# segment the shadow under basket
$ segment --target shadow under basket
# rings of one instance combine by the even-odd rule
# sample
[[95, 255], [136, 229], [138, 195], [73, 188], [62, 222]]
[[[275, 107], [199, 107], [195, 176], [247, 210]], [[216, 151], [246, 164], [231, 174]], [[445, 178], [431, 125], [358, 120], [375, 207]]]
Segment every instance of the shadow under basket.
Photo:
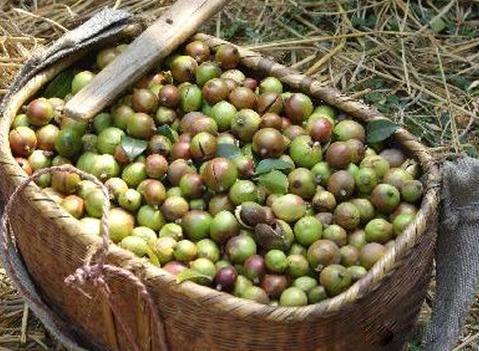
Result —
[[[420, 163], [424, 176], [426, 191], [415, 222], [397, 239], [394, 247], [369, 271], [367, 276], [340, 295], [317, 304], [298, 308], [274, 307], [256, 303], [189, 282], [178, 285], [172, 275], [137, 258], [132, 254], [112, 244], [107, 262], [133, 270], [145, 282], [164, 322], [169, 349], [178, 351], [275, 350], [367, 350], [402, 350], [414, 326], [429, 283], [436, 237], [438, 191], [436, 185], [439, 178], [438, 171], [425, 147], [413, 136], [402, 128], [393, 135], [396, 142]], [[91, 286], [81, 292], [65, 285], [64, 279], [82, 265], [92, 245], [99, 245], [100, 239], [83, 232], [77, 221], [46, 196], [35, 184], [31, 184], [21, 195], [10, 218], [17, 245], [32, 278], [47, 303], [62, 318], [81, 344], [90, 349], [127, 350], [131, 349], [124, 333], [103, 296]], [[310, 78], [251, 51], [239, 48], [243, 67], [259, 77], [275, 76], [292, 89], [305, 93], [338, 109], [363, 122], [382, 117], [378, 112], [358, 101], [350, 99]], [[33, 78], [9, 101], [0, 124], [0, 154], [1, 190], [6, 200], [26, 175], [13, 158], [9, 145], [8, 136], [11, 123], [19, 108], [56, 75], [82, 57], [78, 56], [60, 62]], [[106, 276], [124, 323], [128, 325], [142, 350], [160, 350], [151, 315], [136, 289], [129, 281]], [[203, 33], [195, 36], [213, 48], [226, 42]]]

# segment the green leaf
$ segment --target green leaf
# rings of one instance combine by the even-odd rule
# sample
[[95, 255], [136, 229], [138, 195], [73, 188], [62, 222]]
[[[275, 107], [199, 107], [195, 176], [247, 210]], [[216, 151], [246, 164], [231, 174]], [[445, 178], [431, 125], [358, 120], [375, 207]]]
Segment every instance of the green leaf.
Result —
[[135, 160], [134, 159], [145, 151], [148, 145], [148, 141], [136, 139], [126, 136], [127, 135], [123, 136], [120, 144], [122, 148], [125, 152], [130, 160], [131, 161]]
[[367, 143], [375, 143], [383, 141], [391, 136], [399, 127], [394, 123], [388, 119], [377, 119], [372, 121], [367, 124]]
[[56, 97], [61, 98], [65, 98], [65, 96], [71, 92], [71, 84], [73, 80], [74, 76], [74, 72], [71, 70], [66, 70], [61, 72], [49, 83], [44, 92], [43, 96], [47, 98]]
[[164, 124], [157, 129], [157, 133], [161, 135], [165, 136], [173, 143], [175, 143], [177, 140], [177, 134], [172, 128], [165, 124]]
[[268, 173], [264, 174], [259, 177], [259, 183], [265, 187], [273, 193], [279, 194], [283, 194], [287, 193], [289, 184], [288, 181], [287, 176], [280, 171], [276, 170], [273, 170]]
[[216, 153], [217, 157], [223, 157], [231, 160], [241, 155], [241, 149], [237, 146], [232, 144], [226, 143], [219, 143], [217, 147], [217, 151]]
[[211, 277], [208, 276], [191, 269], [186, 269], [182, 271], [176, 276], [176, 282], [179, 284], [185, 281], [196, 281], [194, 282], [201, 281], [205, 281], [205, 280], [210, 282], [212, 281]]
[[259, 175], [270, 172], [270, 171], [275, 170], [286, 170], [291, 169], [294, 167], [289, 162], [279, 159], [264, 159], [259, 162], [256, 168], [256, 173]]

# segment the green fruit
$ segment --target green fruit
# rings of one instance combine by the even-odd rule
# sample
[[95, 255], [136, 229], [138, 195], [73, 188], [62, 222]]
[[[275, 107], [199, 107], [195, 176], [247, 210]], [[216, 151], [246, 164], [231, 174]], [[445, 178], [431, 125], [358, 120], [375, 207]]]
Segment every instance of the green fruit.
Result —
[[364, 230], [362, 230], [358, 229], [351, 233], [348, 238], [348, 244], [360, 250], [361, 249], [367, 244], [366, 237]]
[[261, 117], [254, 111], [250, 109], [242, 109], [235, 115], [231, 123], [231, 129], [234, 134], [243, 142], [247, 142], [251, 141], [254, 135], [258, 130], [261, 123]]
[[308, 304], [308, 298], [305, 292], [302, 290], [296, 287], [291, 287], [287, 289], [282, 292], [279, 303], [281, 306], [294, 307], [304, 306]]
[[348, 289], [352, 282], [351, 276], [347, 269], [343, 266], [339, 265], [330, 265], [322, 270], [320, 274], [320, 285], [324, 286], [329, 296], [335, 296]]
[[371, 194], [371, 200], [373, 204], [378, 210], [382, 212], [389, 213], [393, 212], [395, 208], [399, 205], [400, 199], [400, 194], [397, 188], [389, 184], [378, 184], [374, 189]]
[[71, 158], [78, 154], [81, 151], [82, 145], [81, 135], [73, 129], [62, 129], [58, 134], [57, 138], [55, 142], [55, 150], [62, 156], [67, 158]]
[[229, 258], [232, 263], [237, 263], [241, 264], [245, 262], [249, 257], [256, 254], [256, 243], [251, 237], [242, 235], [238, 235], [228, 240], [225, 250]]
[[134, 211], [138, 210], [141, 205], [141, 199], [142, 201], [141, 195], [139, 192], [133, 189], [128, 189], [128, 190], [120, 194], [118, 201], [119, 205], [126, 210], [130, 211]]
[[112, 125], [112, 118], [110, 114], [108, 113], [101, 113], [97, 115], [96, 115], [94, 119], [93, 120], [93, 126], [97, 135], [100, 133], [104, 130]]
[[11, 129], [14, 129], [20, 126], [25, 127], [29, 127], [29, 123], [28, 118], [26, 114], [19, 114], [17, 115], [16, 115], [11, 125]]
[[308, 301], [310, 304], [314, 304], [324, 300], [328, 298], [325, 288], [322, 286], [318, 286], [313, 288], [308, 292]]
[[95, 152], [97, 151], [96, 147], [97, 141], [97, 136], [94, 134], [87, 133], [82, 136], [82, 150], [85, 151]]
[[339, 263], [341, 259], [339, 249], [335, 242], [328, 240], [318, 240], [312, 244], [309, 248], [307, 252], [307, 258], [310, 265], [315, 271], [320, 271], [326, 266]]
[[165, 224], [165, 220], [161, 212], [153, 207], [149, 205], [144, 205], [138, 210], [137, 215], [137, 221], [140, 226], [144, 226], [156, 231], [160, 230], [163, 225]]
[[238, 297], [242, 297], [247, 289], [252, 286], [253, 286], [253, 283], [247, 278], [239, 274], [234, 284], [233, 291], [233, 295], [237, 296]]
[[256, 185], [252, 181], [246, 180], [237, 180], [232, 186], [229, 191], [229, 198], [233, 204], [238, 205], [249, 201], [253, 202], [257, 201], [258, 197]]
[[316, 183], [326, 187], [328, 180], [332, 173], [331, 169], [328, 163], [323, 161], [321, 161], [314, 165], [311, 171], [316, 182]]
[[88, 151], [84, 153], [78, 158], [78, 160], [76, 166], [79, 169], [83, 171], [88, 173], [92, 173], [93, 167], [94, 169], [96, 162], [97, 164], [96, 159], [100, 156], [96, 154]]
[[363, 278], [363, 277], [367, 275], [367, 271], [364, 267], [354, 265], [356, 266], [351, 266], [347, 268], [348, 271], [351, 276], [352, 282], [355, 282]]
[[85, 204], [86, 210], [89, 216], [97, 218], [101, 217], [103, 213], [103, 208], [105, 200], [103, 194], [101, 190], [97, 188], [97, 189], [90, 191], [85, 198]]
[[51, 165], [51, 161], [50, 159], [44, 151], [40, 150], [36, 150], [32, 152], [32, 154], [28, 157], [28, 161], [33, 171], [36, 171], [40, 169], [49, 167]]
[[306, 247], [308, 247], [314, 242], [320, 239], [322, 234], [322, 225], [320, 221], [316, 218], [312, 216], [308, 216], [300, 219], [296, 223], [294, 227], [294, 231], [295, 237], [297, 242]]
[[79, 220], [82, 229], [86, 234], [94, 236], [100, 236], [101, 230], [101, 222], [99, 219], [95, 218], [88, 217], [84, 217]]
[[197, 241], [207, 238], [209, 236], [210, 228], [213, 219], [208, 212], [202, 211], [193, 210], [188, 212], [182, 217], [181, 221], [181, 225], [183, 230], [185, 234], [190, 240]]
[[307, 293], [308, 292], [312, 289], [318, 286], [318, 284], [317, 280], [311, 277], [307, 276], [301, 276], [303, 277], [299, 277], [294, 280], [292, 286], [295, 287], [299, 288], [303, 291]]
[[119, 244], [120, 247], [132, 252], [136, 255], [136, 256], [141, 257], [148, 255], [148, 253], [152, 252], [145, 240], [139, 237], [130, 236], [126, 236], [128, 237], [123, 238]]
[[391, 224], [387, 221], [383, 219], [379, 218], [375, 218], [368, 223], [365, 228], [365, 237], [367, 242], [372, 242], [385, 243], [392, 239], [393, 233], [393, 228]]
[[158, 258], [159, 262], [163, 265], [171, 261], [175, 258], [174, 254], [177, 244], [176, 240], [171, 237], [161, 237], [156, 239], [153, 248], [155, 253]]
[[269, 302], [269, 298], [265, 291], [262, 289], [256, 286], [251, 286], [247, 288], [246, 288], [242, 295], [242, 298], [255, 301], [262, 304], [268, 304]]
[[134, 228], [131, 233], [132, 236], [136, 236], [139, 237], [143, 239], [147, 242], [149, 246], [154, 247], [154, 244], [155, 246], [157, 240], [157, 236], [155, 232], [151, 229], [146, 227], [140, 226]]
[[338, 205], [334, 211], [334, 222], [338, 225], [342, 227], [347, 230], [352, 230], [358, 227], [360, 223], [360, 213], [356, 206], [350, 202], [343, 202]]
[[181, 226], [175, 223], [167, 223], [160, 229], [159, 233], [159, 237], [171, 237], [177, 241], [179, 241], [183, 239], [183, 231]]
[[368, 270], [373, 267], [376, 262], [383, 257], [386, 252], [386, 247], [380, 244], [376, 243], [368, 243], [361, 249], [360, 256], [360, 262], [363, 267]]
[[195, 77], [195, 72], [198, 66], [197, 62], [193, 58], [189, 56], [178, 56], [173, 58], [170, 64], [171, 73], [174, 79], [179, 82], [190, 82], [194, 81]]
[[57, 126], [49, 124], [40, 128], [36, 131], [37, 145], [38, 148], [47, 151], [53, 151], [55, 148], [55, 142], [58, 136], [59, 130]]
[[288, 194], [280, 197], [274, 202], [271, 208], [273, 212], [276, 217], [287, 222], [294, 222], [304, 216], [306, 212], [306, 205], [303, 199], [296, 195], [292, 194]]
[[280, 80], [274, 77], [267, 77], [261, 81], [259, 85], [259, 90], [260, 94], [272, 92], [274, 93], [281, 94], [283, 91], [283, 86]]
[[286, 271], [288, 267], [288, 262], [286, 254], [282, 251], [280, 250], [274, 249], [269, 251], [268, 251], [265, 256], [265, 264], [269, 271], [273, 272], [282, 273]]
[[287, 257], [288, 266], [287, 271], [289, 275], [295, 278], [304, 276], [304, 275], [308, 274], [309, 270], [309, 265], [308, 261], [304, 256], [300, 255], [291, 255]]
[[82, 218], [83, 217], [85, 208], [84, 207], [84, 203], [83, 199], [78, 196], [74, 195], [69, 195], [62, 200], [61, 205], [69, 214], [78, 219]]
[[349, 201], [359, 210], [360, 218], [360, 222], [362, 223], [366, 223], [371, 220], [374, 216], [375, 215], [375, 211], [374, 207], [369, 199], [359, 198], [357, 199], [353, 199]]
[[166, 192], [165, 188], [161, 182], [157, 180], [150, 179], [144, 186], [141, 192], [146, 203], [151, 206], [157, 207], [163, 203], [166, 197]]
[[347, 234], [346, 230], [342, 227], [338, 225], [334, 224], [332, 224], [325, 228], [322, 235], [323, 239], [329, 240], [335, 242], [338, 246], [342, 246], [346, 244], [347, 240]]
[[190, 268], [194, 271], [199, 273], [205, 277], [199, 277], [194, 279], [195, 282], [202, 285], [209, 285], [213, 280], [216, 274], [216, 269], [214, 263], [209, 260], [205, 258], [198, 258], [190, 263]]
[[304, 135], [300, 136], [293, 140], [289, 146], [289, 153], [291, 157], [295, 163], [298, 167], [311, 168], [322, 160], [322, 153], [321, 144], [312, 140], [310, 136]]
[[74, 94], [78, 93], [81, 89], [88, 85], [95, 76], [95, 74], [89, 71], [82, 71], [84, 72], [77, 73], [74, 77], [72, 81], [71, 88], [71, 93]]
[[409, 226], [409, 224], [413, 222], [415, 218], [415, 216], [410, 214], [403, 214], [398, 216], [397, 216], [392, 223], [394, 235], [398, 236], [403, 233], [405, 229]]
[[236, 107], [230, 103], [226, 101], [220, 101], [213, 106], [211, 110], [211, 117], [216, 121], [219, 131], [225, 131], [230, 129], [233, 121], [237, 112]]
[[135, 112], [130, 106], [124, 105], [119, 105], [119, 106], [112, 110], [112, 122], [114, 127], [124, 130], [126, 130], [128, 121], [135, 113]]
[[188, 262], [193, 260], [197, 258], [198, 252], [196, 245], [192, 242], [188, 240], [182, 240], [177, 243], [177, 244], [174, 250], [174, 256], [177, 261], [184, 262]]
[[157, 111], [155, 117], [155, 119], [158, 125], [169, 124], [170, 124], [174, 123], [177, 117], [177, 115], [174, 109], [172, 109], [162, 106], [160, 106]]
[[222, 210], [224, 211], [217, 212], [213, 220], [210, 227], [210, 237], [218, 243], [224, 243], [229, 239], [239, 234], [239, 226], [238, 222], [235, 217], [231, 212]]
[[334, 136], [337, 140], [342, 141], [346, 141], [352, 139], [356, 139], [364, 143], [366, 138], [366, 134], [363, 126], [357, 122], [352, 120], [344, 120], [337, 123], [333, 131]]
[[360, 164], [360, 168], [373, 168], [378, 178], [382, 178], [386, 173], [389, 169], [389, 164], [386, 160], [379, 156], [375, 155], [371, 156], [367, 156], [362, 160]]
[[202, 86], [207, 82], [212, 79], [217, 78], [221, 75], [221, 70], [216, 63], [212, 62], [204, 62], [200, 64], [196, 70], [195, 74], [196, 78], [196, 81], [199, 86]]
[[96, 57], [96, 62], [97, 66], [101, 69], [105, 68], [108, 64], [115, 60], [115, 59], [120, 53], [120, 51], [116, 48], [105, 48], [98, 53]]
[[109, 236], [112, 241], [116, 243], [120, 241], [129, 235], [130, 235], [134, 227], [134, 217], [127, 212], [119, 208], [112, 208], [109, 213]]
[[218, 261], [220, 257], [220, 250], [218, 246], [215, 242], [210, 239], [204, 239], [197, 242], [198, 256], [198, 257], [202, 258], [201, 257], [209, 259], [210, 261], [214, 263]]
[[337, 113], [335, 109], [333, 107], [326, 105], [321, 105], [317, 107], [316, 107], [313, 113], [316, 114], [328, 117], [332, 119], [336, 118]]
[[190, 85], [180, 88], [180, 102], [179, 104], [182, 111], [186, 113], [200, 110], [203, 101], [202, 96], [201, 90], [198, 86], [194, 85]]
[[361, 193], [371, 193], [371, 192], [376, 186], [378, 182], [378, 180], [375, 172], [374, 169], [370, 168], [360, 168], [354, 176], [356, 186]]
[[128, 185], [120, 178], [113, 177], [115, 178], [113, 178], [108, 179], [105, 183], [105, 185], [108, 189], [110, 194], [110, 198], [113, 198], [117, 200], [119, 199], [120, 194], [128, 190]]
[[113, 127], [108, 127], [101, 132], [98, 136], [96, 148], [102, 154], [108, 154], [113, 155], [117, 146], [120, 144], [122, 139], [125, 134], [121, 129]]
[[305, 168], [296, 168], [288, 174], [289, 188], [289, 192], [297, 195], [301, 197], [306, 200], [311, 199], [314, 195], [316, 191], [316, 182], [312, 172]]
[[389, 184], [393, 186], [398, 189], [402, 189], [403, 185], [408, 181], [413, 180], [413, 177], [405, 170], [401, 168], [392, 168], [384, 174], [383, 183]]
[[152, 117], [142, 112], [138, 112], [130, 116], [127, 122], [127, 133], [134, 138], [143, 139], [147, 140], [151, 138], [155, 132], [156, 129], [154, 121]]
[[120, 172], [120, 167], [118, 163], [113, 156], [108, 154], [102, 155], [97, 155], [93, 159], [92, 163], [92, 167], [90, 168], [90, 172], [98, 178], [103, 181], [113, 177], [117, 177]]
[[423, 186], [421, 182], [417, 180], [409, 180], [405, 182], [404, 183], [401, 189], [401, 195], [404, 200], [408, 202], [413, 203], [417, 202], [421, 197], [423, 192]]
[[147, 178], [145, 164], [141, 162], [136, 162], [130, 164], [124, 168], [122, 172], [121, 177], [126, 183], [129, 187], [136, 188], [141, 182]]
[[306, 248], [297, 243], [293, 243], [289, 249], [288, 251], [288, 255], [302, 255], [306, 257], [307, 253], [307, 252]]

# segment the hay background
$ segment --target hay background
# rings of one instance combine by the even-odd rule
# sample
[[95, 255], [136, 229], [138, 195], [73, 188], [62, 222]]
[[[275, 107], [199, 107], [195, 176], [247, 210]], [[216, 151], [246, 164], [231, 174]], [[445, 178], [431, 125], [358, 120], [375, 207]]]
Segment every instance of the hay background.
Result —
[[[479, 143], [478, 133], [479, 99], [479, 0], [420, 0], [416, 1], [400, 0], [303, 0], [234, 0], [217, 16], [206, 24], [202, 30], [262, 52], [311, 75], [326, 85], [333, 85], [353, 97], [365, 100], [421, 138], [439, 158], [449, 157], [462, 152], [477, 156]], [[170, 4], [172, 0], [29, 0], [0, 0], [0, 97], [5, 93], [16, 72], [34, 49], [49, 42], [105, 6], [125, 9], [152, 20]], [[0, 351], [15, 350], [61, 350], [60, 346], [48, 337], [41, 325], [28, 311], [0, 268]], [[461, 339], [454, 350], [477, 350], [479, 343], [479, 303], [473, 305]], [[431, 291], [423, 309], [421, 320], [426, 319], [430, 312]], [[413, 341], [409, 350], [421, 350]]]

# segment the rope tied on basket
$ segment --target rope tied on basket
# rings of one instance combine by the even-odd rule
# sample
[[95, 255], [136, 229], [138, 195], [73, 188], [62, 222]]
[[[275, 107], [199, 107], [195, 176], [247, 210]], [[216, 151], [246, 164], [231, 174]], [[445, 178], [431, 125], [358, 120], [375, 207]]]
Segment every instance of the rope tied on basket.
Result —
[[[114, 302], [112, 293], [106, 280], [106, 275], [113, 275], [130, 281], [137, 289], [139, 294], [143, 299], [151, 313], [160, 344], [160, 350], [168, 351], [164, 326], [160, 316], [151, 296], [142, 280], [129, 270], [106, 263], [109, 249], [109, 215], [110, 205], [108, 189], [94, 176], [69, 165], [60, 165], [39, 170], [21, 182], [12, 194], [5, 205], [1, 220], [0, 242], [5, 253], [5, 260], [9, 267], [5, 267], [10, 271], [14, 270], [15, 264], [8, 248], [14, 245], [14, 239], [9, 229], [9, 215], [13, 208], [16, 199], [31, 182], [36, 180], [42, 175], [57, 172], [69, 172], [78, 174], [81, 178], [91, 181], [101, 190], [104, 199], [102, 207], [101, 232], [102, 243], [92, 255], [97, 257], [95, 264], [91, 264], [89, 259], [73, 273], [64, 280], [68, 286], [79, 288], [89, 282], [103, 294], [108, 304], [126, 336], [128, 342], [134, 351], [142, 350], [137, 344], [132, 332], [124, 322], [118, 308]], [[22, 281], [14, 274], [10, 274], [10, 276], [23, 295], [37, 307], [43, 310], [47, 309], [46, 313], [50, 315], [52, 320], [57, 319], [47, 307], [30, 293], [29, 289], [24, 287]]]

